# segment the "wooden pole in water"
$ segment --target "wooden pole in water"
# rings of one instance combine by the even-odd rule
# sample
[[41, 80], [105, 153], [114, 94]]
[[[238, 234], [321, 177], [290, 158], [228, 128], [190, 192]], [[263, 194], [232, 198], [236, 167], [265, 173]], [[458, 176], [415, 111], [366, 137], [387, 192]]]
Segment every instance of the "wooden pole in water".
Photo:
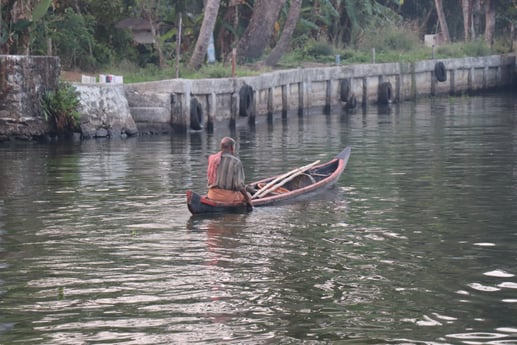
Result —
[[232, 51], [232, 77], [235, 77], [236, 73], [236, 48], [233, 48]]
[[178, 32], [176, 44], [176, 79], [180, 78], [179, 77], [179, 73], [180, 53], [181, 40], [182, 28], [182, 16], [180, 12], [179, 17]]

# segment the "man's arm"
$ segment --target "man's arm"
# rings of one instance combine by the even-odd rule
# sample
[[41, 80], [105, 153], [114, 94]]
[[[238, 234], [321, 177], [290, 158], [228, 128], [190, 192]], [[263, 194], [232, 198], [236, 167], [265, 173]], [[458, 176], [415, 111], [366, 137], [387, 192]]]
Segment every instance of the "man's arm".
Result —
[[244, 188], [239, 191], [242, 193], [249, 208], [252, 209], [253, 207], [253, 206], [250, 194], [246, 191], [246, 188]]

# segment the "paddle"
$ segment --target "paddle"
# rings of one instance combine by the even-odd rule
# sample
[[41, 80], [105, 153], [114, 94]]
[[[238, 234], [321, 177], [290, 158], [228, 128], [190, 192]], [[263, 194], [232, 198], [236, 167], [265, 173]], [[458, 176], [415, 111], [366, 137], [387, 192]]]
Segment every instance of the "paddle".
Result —
[[303, 173], [314, 166], [320, 162], [320, 160], [316, 160], [316, 161], [312, 163], [302, 167], [297, 168], [278, 177], [268, 183], [257, 191], [252, 197], [252, 199], [258, 198], [272, 191], [281, 186], [289, 181], [293, 178]]

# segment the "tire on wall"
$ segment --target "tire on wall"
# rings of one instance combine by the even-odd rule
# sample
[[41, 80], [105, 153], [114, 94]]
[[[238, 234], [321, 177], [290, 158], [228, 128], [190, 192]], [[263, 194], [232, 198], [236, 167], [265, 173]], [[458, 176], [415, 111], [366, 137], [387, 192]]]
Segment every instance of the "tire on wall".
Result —
[[250, 86], [245, 84], [241, 88], [239, 92], [239, 116], [244, 117], [249, 116], [252, 114], [253, 108], [253, 88]]
[[348, 102], [350, 97], [351, 89], [350, 83], [348, 79], [343, 79], [340, 84], [340, 98], [342, 102]]
[[447, 79], [447, 75], [446, 68], [443, 62], [438, 62], [435, 64], [435, 68], [434, 70], [436, 78], [439, 82], [445, 82]]
[[203, 110], [201, 105], [197, 98], [192, 97], [191, 99], [190, 106], [190, 128], [193, 130], [201, 130], [203, 127]]
[[355, 109], [357, 106], [357, 100], [355, 94], [352, 93], [350, 97], [347, 101], [345, 108], [351, 110], [351, 109]]
[[379, 85], [378, 96], [378, 103], [383, 105], [390, 104], [392, 101], [392, 86], [390, 82], [384, 82]]

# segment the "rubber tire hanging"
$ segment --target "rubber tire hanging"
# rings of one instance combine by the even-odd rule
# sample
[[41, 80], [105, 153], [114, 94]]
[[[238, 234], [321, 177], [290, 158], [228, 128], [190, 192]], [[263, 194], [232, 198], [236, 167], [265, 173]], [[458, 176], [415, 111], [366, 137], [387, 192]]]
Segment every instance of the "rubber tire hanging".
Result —
[[239, 116], [244, 117], [249, 116], [252, 114], [253, 108], [253, 88], [250, 86], [245, 84], [241, 88], [239, 92]]
[[349, 102], [351, 89], [349, 80], [347, 79], [343, 79], [340, 84], [340, 98], [342, 102]]
[[203, 127], [203, 110], [201, 105], [197, 98], [193, 97], [191, 98], [190, 107], [190, 128], [193, 130], [201, 130]]
[[447, 79], [447, 75], [446, 68], [443, 62], [436, 62], [434, 70], [436, 78], [439, 82], [445, 82]]
[[383, 105], [390, 104], [392, 101], [392, 86], [390, 82], [384, 82], [379, 85], [378, 98], [378, 103]]

